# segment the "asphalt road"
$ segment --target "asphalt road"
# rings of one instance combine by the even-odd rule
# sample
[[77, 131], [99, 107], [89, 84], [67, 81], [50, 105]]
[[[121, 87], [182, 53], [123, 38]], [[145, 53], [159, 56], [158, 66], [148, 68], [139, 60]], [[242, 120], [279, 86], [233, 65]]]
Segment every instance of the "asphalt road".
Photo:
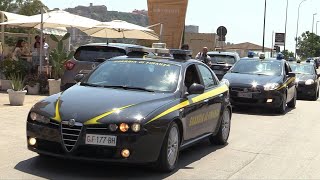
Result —
[[91, 163], [62, 160], [52, 158], [44, 159], [38, 157], [36, 153], [30, 152], [26, 149], [25, 126], [25, 118], [29, 109], [33, 103], [43, 97], [33, 97], [27, 96], [25, 107], [11, 107], [6, 104], [8, 100], [7, 94], [0, 94], [0, 120], [1, 124], [0, 133], [0, 179], [109, 179], [125, 179], [129, 178], [140, 179], [254, 179], [320, 179], [320, 145], [319, 141], [320, 133], [320, 120], [319, 116], [320, 100], [316, 101], [298, 101], [296, 109], [291, 109], [283, 116], [276, 115], [271, 112], [266, 110], [252, 109], [235, 110], [232, 119], [232, 125], [231, 134], [228, 145], [224, 147], [210, 145], [208, 141], [204, 141], [181, 153], [178, 170], [170, 174], [162, 174], [151, 170], [147, 167], [141, 166], [124, 166], [99, 163]]

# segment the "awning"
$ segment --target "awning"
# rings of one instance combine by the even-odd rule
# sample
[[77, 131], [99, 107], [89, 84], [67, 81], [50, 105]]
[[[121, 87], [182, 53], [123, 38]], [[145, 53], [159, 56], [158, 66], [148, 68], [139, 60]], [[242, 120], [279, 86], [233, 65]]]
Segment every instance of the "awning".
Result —
[[3, 14], [5, 15], [5, 21], [11, 21], [16, 20], [27, 17], [27, 16], [16, 14], [3, 11], [0, 11], [0, 18], [2, 13]]

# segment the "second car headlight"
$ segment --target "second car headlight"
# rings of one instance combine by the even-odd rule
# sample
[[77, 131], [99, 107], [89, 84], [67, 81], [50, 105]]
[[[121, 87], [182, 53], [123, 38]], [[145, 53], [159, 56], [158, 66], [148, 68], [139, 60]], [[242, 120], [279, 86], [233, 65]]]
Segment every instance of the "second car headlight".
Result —
[[314, 80], [310, 79], [306, 81], [305, 84], [306, 85], [311, 85], [315, 83]]
[[31, 112], [30, 115], [30, 119], [34, 121], [40, 122], [46, 124], [48, 124], [50, 121], [50, 119], [44, 116], [38, 114], [34, 112]]
[[280, 85], [277, 83], [269, 83], [265, 85], [264, 88], [265, 91], [269, 91], [276, 90], [278, 88], [279, 88]]

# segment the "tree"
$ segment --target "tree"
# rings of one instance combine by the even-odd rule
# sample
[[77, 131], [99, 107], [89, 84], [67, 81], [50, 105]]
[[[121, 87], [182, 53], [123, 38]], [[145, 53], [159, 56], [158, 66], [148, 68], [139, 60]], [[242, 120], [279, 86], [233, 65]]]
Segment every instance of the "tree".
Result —
[[292, 52], [287, 51], [289, 50], [284, 50], [281, 52], [284, 56], [284, 57], [286, 60], [290, 58], [290, 57], [294, 57], [294, 53]]
[[309, 57], [319, 57], [320, 55], [320, 36], [317, 35], [308, 31], [304, 33], [303, 33], [301, 37], [298, 38], [298, 49], [297, 54], [304, 59], [308, 58]]

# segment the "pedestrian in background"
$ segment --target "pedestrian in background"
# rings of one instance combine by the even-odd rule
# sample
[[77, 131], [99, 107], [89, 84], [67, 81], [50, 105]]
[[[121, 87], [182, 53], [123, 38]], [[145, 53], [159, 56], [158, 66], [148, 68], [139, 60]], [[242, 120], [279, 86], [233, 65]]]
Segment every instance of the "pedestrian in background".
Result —
[[203, 47], [203, 48], [202, 52], [200, 52], [197, 54], [195, 59], [199, 60], [200, 61], [201, 61], [209, 66], [211, 66], [211, 59], [209, 55], [206, 53], [208, 53], [208, 49], [207, 47]]

